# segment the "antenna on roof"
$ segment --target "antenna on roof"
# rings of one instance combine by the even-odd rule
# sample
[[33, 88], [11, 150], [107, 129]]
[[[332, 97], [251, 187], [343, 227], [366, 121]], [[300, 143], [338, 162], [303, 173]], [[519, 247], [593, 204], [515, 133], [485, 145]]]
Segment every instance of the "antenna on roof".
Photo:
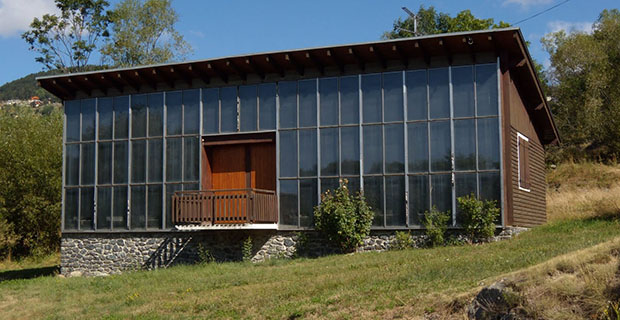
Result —
[[414, 36], [416, 36], [418, 35], [417, 30], [417, 18], [416, 14], [411, 11], [406, 7], [402, 7], [402, 10], [406, 12], [413, 20], [414, 24], [414, 31], [413, 29]]

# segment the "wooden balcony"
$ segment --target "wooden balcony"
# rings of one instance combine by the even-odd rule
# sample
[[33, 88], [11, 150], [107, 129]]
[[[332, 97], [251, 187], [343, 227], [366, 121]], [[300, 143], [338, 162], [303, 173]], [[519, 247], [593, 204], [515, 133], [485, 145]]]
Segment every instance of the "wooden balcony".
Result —
[[276, 191], [257, 189], [228, 189], [222, 190], [182, 191], [176, 192], [172, 197], [172, 220], [175, 225], [235, 225], [265, 223], [277, 223], [278, 217]]

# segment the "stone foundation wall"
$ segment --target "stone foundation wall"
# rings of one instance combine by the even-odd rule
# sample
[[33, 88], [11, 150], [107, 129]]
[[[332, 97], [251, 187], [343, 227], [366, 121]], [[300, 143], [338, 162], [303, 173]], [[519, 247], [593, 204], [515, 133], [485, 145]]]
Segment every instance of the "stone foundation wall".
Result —
[[[180, 263], [193, 263], [203, 260], [222, 261], [239, 261], [243, 259], [243, 243], [249, 236], [252, 240], [251, 262], [259, 262], [276, 258], [291, 258], [295, 256], [305, 256], [316, 257], [335, 253], [339, 251], [327, 243], [316, 232], [308, 231], [303, 233], [271, 230], [233, 230], [229, 231], [209, 230], [199, 231], [166, 233], [156, 232], [134, 233], [115, 233], [63, 234], [61, 242], [61, 273], [65, 275], [102, 275], [119, 273], [126, 270], [149, 269], [164, 267]], [[395, 239], [395, 232], [374, 232], [364, 240], [357, 252], [389, 250]], [[495, 240], [509, 238], [521, 231], [510, 227], [498, 235]], [[412, 233], [414, 247], [422, 246], [426, 241], [425, 236], [420, 233]]]

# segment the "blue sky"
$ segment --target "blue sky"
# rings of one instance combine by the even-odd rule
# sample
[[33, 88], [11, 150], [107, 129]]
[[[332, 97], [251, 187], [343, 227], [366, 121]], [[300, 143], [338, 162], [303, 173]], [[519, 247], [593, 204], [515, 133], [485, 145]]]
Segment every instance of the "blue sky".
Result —
[[[230, 1], [204, 1], [174, 0], [173, 5], [179, 16], [177, 27], [194, 49], [189, 59], [202, 59], [230, 55], [378, 40], [384, 31], [391, 30], [394, 19], [407, 16], [400, 8], [406, 6], [415, 12], [420, 5], [433, 6], [438, 10], [453, 15], [468, 8], [478, 18], [491, 18], [513, 23], [546, 9], [565, 0], [445, 0], [430, 1], [390, 0], [352, 0], [348, 1], [324, 0], [298, 1], [294, 0]], [[35, 55], [19, 36], [27, 27], [32, 18], [54, 10], [53, 0], [0, 0], [0, 85], [33, 72], [42, 70], [42, 66], [34, 61]], [[544, 64], [548, 58], [540, 43], [540, 38], [550, 32], [562, 29], [574, 29], [587, 31], [603, 9], [619, 8], [618, 0], [571, 0], [561, 6], [519, 25], [525, 36], [532, 44], [530, 48], [533, 57]], [[91, 63], [99, 63], [98, 57], [94, 57]]]

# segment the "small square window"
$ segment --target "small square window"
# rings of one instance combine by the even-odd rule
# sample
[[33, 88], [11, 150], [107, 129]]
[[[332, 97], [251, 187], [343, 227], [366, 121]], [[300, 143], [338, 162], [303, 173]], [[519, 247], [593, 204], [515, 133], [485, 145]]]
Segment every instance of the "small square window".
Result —
[[519, 189], [524, 191], [529, 192], [531, 187], [530, 180], [529, 149], [529, 139], [525, 136], [519, 133], [517, 135], [517, 151], [518, 165]]

